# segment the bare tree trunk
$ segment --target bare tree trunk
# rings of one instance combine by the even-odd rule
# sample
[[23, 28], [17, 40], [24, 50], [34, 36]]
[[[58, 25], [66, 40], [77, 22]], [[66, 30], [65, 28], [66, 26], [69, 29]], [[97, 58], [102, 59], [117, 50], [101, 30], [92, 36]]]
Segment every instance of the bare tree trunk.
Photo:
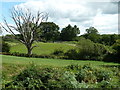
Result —
[[32, 53], [32, 49], [28, 47], [27, 48], [27, 53], [29, 57]]
[[29, 58], [32, 53], [32, 45], [28, 44], [26, 45], [25, 45], [27, 49], [27, 56], [28, 54]]
[[38, 47], [36, 45], [32, 46], [32, 44], [30, 45], [31, 44], [27, 45], [29, 44], [25, 45], [27, 49], [27, 53], [30, 58], [30, 55], [32, 55], [32, 52], [33, 48]]

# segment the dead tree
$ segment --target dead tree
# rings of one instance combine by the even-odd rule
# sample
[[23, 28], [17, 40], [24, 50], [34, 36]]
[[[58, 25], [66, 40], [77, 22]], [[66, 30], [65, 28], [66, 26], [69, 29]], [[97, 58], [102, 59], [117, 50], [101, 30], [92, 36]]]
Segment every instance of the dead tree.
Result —
[[34, 15], [31, 11], [30, 13], [30, 10], [26, 9], [26, 11], [21, 10], [23, 9], [16, 8], [18, 9], [13, 8], [13, 10], [11, 12], [11, 17], [15, 24], [16, 25], [9, 25], [7, 21], [6, 20], [5, 18], [4, 21], [5, 26], [2, 25], [2, 28], [8, 32], [15, 36], [16, 35], [15, 32], [16, 31], [20, 34], [21, 34], [23, 39], [19, 38], [15, 38], [18, 40], [23, 44], [26, 46], [27, 50], [27, 54], [30, 55], [32, 54], [32, 49], [37, 46], [34, 45], [33, 47], [33, 42], [35, 41], [35, 37], [37, 33], [36, 33], [38, 28], [40, 28], [40, 26], [41, 22], [46, 21], [48, 17], [48, 15], [46, 13], [40, 12], [39, 11], [35, 14]]

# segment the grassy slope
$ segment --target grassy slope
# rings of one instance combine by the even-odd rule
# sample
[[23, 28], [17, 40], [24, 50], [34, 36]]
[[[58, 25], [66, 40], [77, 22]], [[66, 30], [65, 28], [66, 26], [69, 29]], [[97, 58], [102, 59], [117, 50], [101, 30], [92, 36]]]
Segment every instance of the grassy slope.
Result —
[[[44, 54], [50, 54], [56, 49], [63, 49], [65, 51], [69, 49], [75, 48], [74, 47], [74, 45], [67, 44], [63, 43], [45, 43], [39, 42], [41, 43], [35, 43], [35, 45], [39, 46], [33, 49], [33, 54], [39, 54], [37, 55]], [[17, 43], [19, 44], [12, 43], [8, 43], [11, 45], [11, 48], [10, 52], [15, 52], [26, 53], [27, 51], [24, 45], [22, 44]]]
[[47, 66], [45, 65], [49, 66], [53, 66], [60, 67], [66, 66], [72, 64], [77, 64], [81, 65], [88, 64], [92, 64], [93, 66], [100, 65], [120, 65], [116, 63], [108, 63], [100, 61], [83, 61], [73, 60], [69, 60], [55, 59], [51, 59], [37, 58], [30, 58], [22, 57], [10, 56], [2, 55], [2, 63], [5, 64], [12, 64], [10, 65], [15, 64], [20, 64], [24, 65], [29, 64], [32, 62], [33, 62], [38, 65], [42, 65]]

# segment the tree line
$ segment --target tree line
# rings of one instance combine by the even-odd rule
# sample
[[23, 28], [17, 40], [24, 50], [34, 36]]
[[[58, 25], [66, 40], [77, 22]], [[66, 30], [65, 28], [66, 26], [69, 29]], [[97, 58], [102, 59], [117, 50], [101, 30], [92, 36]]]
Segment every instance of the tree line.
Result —
[[[41, 25], [36, 31], [34, 40], [36, 41], [47, 42], [64, 41], [79, 41], [80, 38], [83, 37], [86, 39], [89, 39], [95, 43], [98, 43], [111, 46], [112, 45], [116, 42], [116, 40], [120, 38], [120, 35], [116, 34], [104, 34], [100, 35], [99, 31], [94, 27], [88, 27], [90, 28], [86, 29], [86, 33], [82, 34], [84, 35], [78, 35], [80, 34], [80, 30], [77, 25], [72, 26], [72, 25], [69, 24], [68, 26], [64, 27], [61, 31], [59, 30], [60, 28], [58, 25], [53, 22], [42, 22]], [[13, 35], [9, 35], [3, 36], [3, 40], [8, 41], [15, 41], [15, 38], [23, 39], [23, 38], [22, 34], [16, 34], [15, 36]]]

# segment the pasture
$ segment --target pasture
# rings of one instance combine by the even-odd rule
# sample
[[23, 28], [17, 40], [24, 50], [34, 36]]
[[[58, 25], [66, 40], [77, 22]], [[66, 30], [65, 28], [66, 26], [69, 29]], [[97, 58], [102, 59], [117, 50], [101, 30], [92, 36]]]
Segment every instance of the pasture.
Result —
[[2, 55], [2, 63], [5, 64], [3, 63], [12, 64], [10, 65], [15, 64], [26, 65], [32, 63], [30, 62], [37, 64], [37, 65], [50, 66], [62, 67], [73, 64], [83, 65], [86, 64], [91, 64], [92, 66], [107, 65], [120, 65], [117, 63], [110, 63], [99, 61], [90, 61], [76, 60], [71, 60], [57, 59], [52, 59], [38, 58], [32, 58], [20, 57], [12, 56]]
[[[75, 48], [74, 44], [60, 43], [46, 43], [40, 42], [38, 43], [39, 42], [32, 44], [38, 46], [33, 49], [33, 54], [41, 55], [42, 54], [46, 54], [47, 55], [52, 53], [53, 52], [55, 51], [53, 50], [59, 49], [63, 49], [61, 50], [66, 51], [70, 49]], [[11, 47], [10, 52], [13, 53], [13, 52], [26, 53], [27, 51], [26, 47], [22, 44], [20, 43], [12, 43], [10, 42], [8, 43]]]

